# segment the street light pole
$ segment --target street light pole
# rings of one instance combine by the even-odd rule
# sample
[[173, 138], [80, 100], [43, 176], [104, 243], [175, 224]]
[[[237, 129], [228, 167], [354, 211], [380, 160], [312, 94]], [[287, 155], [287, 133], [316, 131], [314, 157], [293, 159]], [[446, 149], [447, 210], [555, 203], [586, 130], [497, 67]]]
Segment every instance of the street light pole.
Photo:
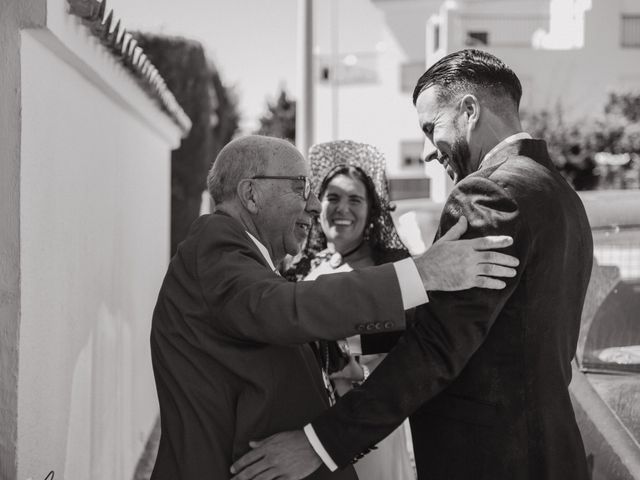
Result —
[[339, 43], [339, 27], [338, 4], [338, 0], [332, 0], [330, 5], [331, 11], [331, 56], [330, 79], [331, 90], [332, 140], [338, 140], [339, 132], [339, 84], [338, 73], [340, 66]]
[[313, 144], [314, 121], [313, 100], [314, 95], [313, 86], [313, 0], [298, 0], [298, 94], [296, 104], [296, 145], [306, 158], [310, 146]]

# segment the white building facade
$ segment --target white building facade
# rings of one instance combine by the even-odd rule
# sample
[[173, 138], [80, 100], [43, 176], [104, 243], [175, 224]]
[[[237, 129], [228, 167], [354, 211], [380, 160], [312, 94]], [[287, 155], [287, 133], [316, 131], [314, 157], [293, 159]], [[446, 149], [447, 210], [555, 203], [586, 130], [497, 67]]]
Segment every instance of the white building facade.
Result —
[[[423, 148], [416, 116], [411, 100], [411, 94], [415, 81], [425, 68], [425, 47], [424, 34], [427, 20], [437, 9], [441, 1], [405, 0], [397, 2], [372, 2], [368, 0], [357, 0], [350, 2], [316, 2], [316, 44], [315, 129], [314, 138], [317, 143], [336, 139], [347, 139], [374, 144], [386, 156], [392, 196], [397, 199], [429, 196], [429, 186], [418, 159]], [[367, 22], [360, 26], [340, 24], [340, 13], [349, 8], [360, 9]], [[377, 8], [379, 3], [384, 3], [384, 9]], [[333, 4], [334, 11], [326, 7]]]
[[[523, 85], [522, 110], [532, 111], [561, 109], [568, 120], [601, 113], [609, 90], [640, 89], [640, 1], [634, 0], [369, 0], [379, 13], [378, 21], [367, 24], [368, 45], [384, 46], [366, 53], [342, 51], [333, 56], [317, 55], [316, 122], [316, 141], [345, 138], [369, 142], [379, 147], [386, 154], [392, 194], [395, 199], [426, 196], [443, 202], [451, 185], [439, 165], [426, 165], [427, 181], [420, 160], [423, 142], [411, 100], [411, 94], [416, 81], [428, 66], [449, 53], [466, 48], [479, 48], [494, 54], [515, 70]], [[332, 67], [339, 78], [331, 77]]]
[[[429, 18], [426, 31], [426, 64], [431, 65], [446, 54], [465, 48], [478, 48], [492, 53], [507, 63], [520, 78], [523, 88], [521, 111], [561, 111], [566, 119], [573, 120], [601, 114], [609, 92], [615, 90], [640, 89], [640, 2], [633, 0], [556, 0], [544, 1], [504, 0], [462, 0], [444, 2], [438, 13]], [[449, 182], [438, 168], [428, 167], [436, 191], [448, 190]]]
[[545, 1], [503, 0], [461, 0], [456, 2], [444, 2], [438, 13], [428, 19], [426, 33], [426, 62], [429, 66], [446, 54], [465, 48], [474, 47], [489, 51], [503, 60], [517, 73], [523, 84], [522, 108], [528, 110], [552, 110], [559, 105], [569, 117], [577, 118], [587, 115], [600, 113], [610, 90], [640, 88], [640, 3], [636, 0], [555, 0]]

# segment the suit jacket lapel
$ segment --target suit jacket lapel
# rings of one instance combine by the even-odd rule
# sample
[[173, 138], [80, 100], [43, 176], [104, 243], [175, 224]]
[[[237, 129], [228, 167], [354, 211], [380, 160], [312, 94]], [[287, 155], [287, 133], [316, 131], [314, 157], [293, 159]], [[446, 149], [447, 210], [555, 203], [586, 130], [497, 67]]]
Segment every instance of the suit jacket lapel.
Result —
[[238, 234], [243, 240], [256, 254], [260, 261], [268, 270], [273, 271], [268, 263], [266, 259], [253, 241], [248, 235], [246, 230], [242, 224], [236, 219], [230, 215], [225, 212], [217, 210], [213, 212], [213, 215], [220, 215], [232, 220], [233, 225], [238, 232]]

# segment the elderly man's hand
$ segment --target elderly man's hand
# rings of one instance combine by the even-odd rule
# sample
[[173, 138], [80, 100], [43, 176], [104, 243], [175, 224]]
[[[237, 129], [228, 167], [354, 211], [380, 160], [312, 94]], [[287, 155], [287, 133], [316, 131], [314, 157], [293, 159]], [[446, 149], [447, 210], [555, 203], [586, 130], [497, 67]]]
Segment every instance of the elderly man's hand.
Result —
[[414, 259], [426, 290], [458, 291], [476, 287], [494, 289], [501, 289], [507, 286], [505, 282], [494, 277], [514, 277], [519, 262], [517, 258], [499, 252], [489, 251], [508, 247], [514, 242], [510, 236], [491, 236], [466, 240], [459, 240], [460, 236], [467, 230], [467, 220], [463, 215], [457, 223], [422, 255]]
[[360, 382], [364, 380], [364, 370], [361, 364], [352, 356], [350, 356], [349, 361], [345, 367], [341, 370], [331, 374], [329, 378], [333, 380], [339, 379], [342, 380], [346, 380], [352, 382]]
[[231, 467], [231, 473], [235, 475], [231, 480], [269, 480], [273, 479], [294, 480], [302, 479], [308, 476], [321, 466], [322, 462], [316, 453], [302, 430], [278, 433], [260, 441], [250, 442], [251, 450], [234, 463]]

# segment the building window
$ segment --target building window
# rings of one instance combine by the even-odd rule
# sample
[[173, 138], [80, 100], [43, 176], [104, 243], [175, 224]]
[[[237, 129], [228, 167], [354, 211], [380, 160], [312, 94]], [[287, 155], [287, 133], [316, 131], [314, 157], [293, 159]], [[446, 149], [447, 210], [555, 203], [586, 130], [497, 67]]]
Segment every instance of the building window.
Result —
[[621, 21], [622, 26], [621, 31], [621, 45], [624, 47], [629, 47], [636, 48], [640, 47], [640, 15], [623, 15]]
[[422, 154], [424, 147], [424, 141], [417, 141], [409, 140], [409, 141], [400, 141], [400, 165], [403, 170], [408, 169], [414, 169], [417, 167], [422, 168], [423, 161], [422, 158]]
[[379, 79], [378, 70], [378, 52], [361, 52], [355, 53], [347, 54], [338, 59], [332, 57], [328, 55], [319, 55], [315, 57], [315, 76], [321, 84], [334, 82], [339, 85], [347, 85], [370, 84], [378, 83]]
[[424, 62], [409, 62], [401, 65], [400, 78], [400, 88], [403, 93], [412, 93], [418, 80], [422, 75], [426, 68]]
[[390, 198], [392, 201], [405, 199], [420, 198], [430, 198], [430, 179], [423, 177], [417, 178], [393, 178], [389, 179], [389, 184]]
[[439, 24], [435, 24], [433, 30], [433, 50], [436, 51], [440, 48], [440, 26]]
[[489, 43], [488, 36], [488, 32], [484, 31], [485, 32], [475, 31], [467, 31], [466, 35], [465, 44], [467, 46], [472, 46], [470, 47], [479, 46], [487, 46]]

